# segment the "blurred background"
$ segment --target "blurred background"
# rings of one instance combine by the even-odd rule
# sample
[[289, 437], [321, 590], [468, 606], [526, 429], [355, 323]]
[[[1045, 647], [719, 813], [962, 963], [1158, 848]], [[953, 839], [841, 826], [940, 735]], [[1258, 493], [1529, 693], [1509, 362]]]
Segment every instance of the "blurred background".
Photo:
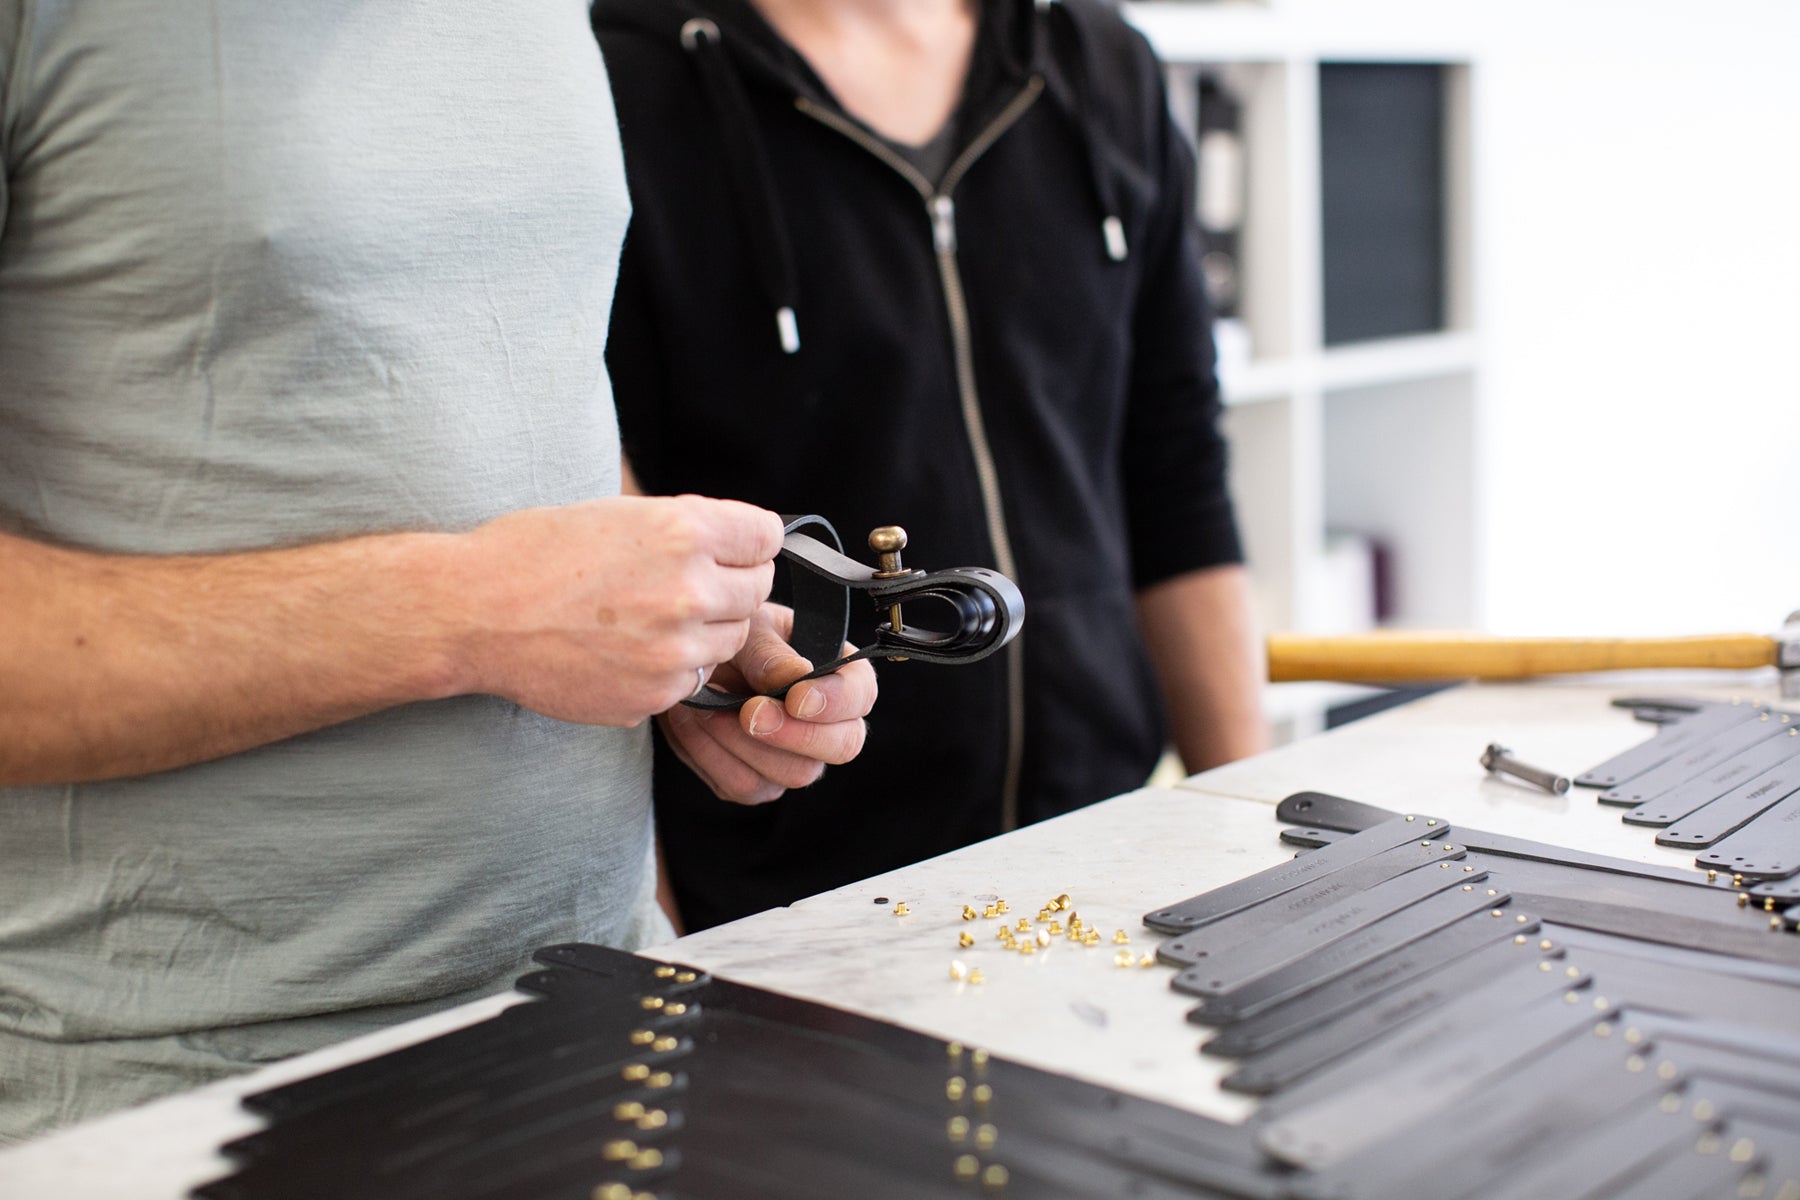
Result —
[[1199, 146], [1197, 204], [1208, 238], [1238, 495], [1267, 628], [1337, 631], [1380, 625], [1564, 636], [1774, 632], [1800, 601], [1800, 461], [1800, 219], [1800, 4], [1792, 0], [1265, 0], [1138, 0], [1123, 7], [1167, 62], [1173, 110]]

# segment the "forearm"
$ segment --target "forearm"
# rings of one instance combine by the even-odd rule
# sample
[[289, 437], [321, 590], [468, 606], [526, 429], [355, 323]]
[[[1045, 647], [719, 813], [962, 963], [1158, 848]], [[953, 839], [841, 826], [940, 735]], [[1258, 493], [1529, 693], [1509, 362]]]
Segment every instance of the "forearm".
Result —
[[1259, 752], [1269, 747], [1269, 730], [1260, 705], [1266, 666], [1246, 570], [1230, 564], [1184, 573], [1141, 590], [1137, 597], [1138, 617], [1167, 706], [1176, 748], [1187, 770], [1197, 772]]
[[275, 551], [214, 556], [138, 557], [83, 553], [0, 535], [0, 784], [88, 781], [161, 770], [225, 755], [402, 703], [461, 691], [447, 610], [455, 539], [447, 535], [399, 534]]

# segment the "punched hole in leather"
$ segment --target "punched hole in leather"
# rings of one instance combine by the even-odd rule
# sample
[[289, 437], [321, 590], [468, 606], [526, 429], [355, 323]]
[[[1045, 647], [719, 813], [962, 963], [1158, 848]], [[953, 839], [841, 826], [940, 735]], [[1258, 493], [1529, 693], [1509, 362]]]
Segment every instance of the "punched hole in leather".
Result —
[[[1024, 620], [1024, 601], [1015, 583], [987, 568], [968, 567], [931, 571], [909, 569], [889, 576], [844, 554], [840, 536], [824, 516], [784, 516], [784, 543], [779, 557], [788, 564], [791, 605], [795, 614], [790, 645], [810, 662], [825, 664], [767, 695], [780, 700], [797, 683], [827, 675], [861, 659], [900, 658], [947, 664], [974, 663], [1000, 649], [1017, 634]], [[840, 653], [850, 636], [851, 592], [862, 592], [870, 601], [877, 620], [871, 641], [849, 653]], [[755, 695], [735, 692], [711, 684], [683, 704], [705, 710], [734, 710]], [[897, 631], [887, 621], [891, 605], [906, 604], [910, 613], [926, 612], [930, 625], [903, 623]]]

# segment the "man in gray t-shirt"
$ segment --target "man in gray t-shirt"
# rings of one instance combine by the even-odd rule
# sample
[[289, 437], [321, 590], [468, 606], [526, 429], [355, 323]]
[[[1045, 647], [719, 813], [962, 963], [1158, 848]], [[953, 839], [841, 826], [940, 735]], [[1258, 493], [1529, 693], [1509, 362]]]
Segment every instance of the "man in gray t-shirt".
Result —
[[[638, 946], [666, 930], [654, 908], [645, 718], [671, 707], [716, 668], [765, 690], [805, 672], [766, 596], [782, 533], [777, 516], [730, 501], [621, 497], [617, 434], [602, 360], [616, 259], [629, 211], [608, 87], [581, 0], [502, 6], [469, 0], [326, 0], [284, 7], [257, 0], [0, 0], [0, 1063], [0, 1141], [508, 986], [534, 946], [572, 938]], [[670, 724], [684, 757], [728, 800], [763, 801], [857, 752], [875, 683], [864, 665], [723, 718]]]

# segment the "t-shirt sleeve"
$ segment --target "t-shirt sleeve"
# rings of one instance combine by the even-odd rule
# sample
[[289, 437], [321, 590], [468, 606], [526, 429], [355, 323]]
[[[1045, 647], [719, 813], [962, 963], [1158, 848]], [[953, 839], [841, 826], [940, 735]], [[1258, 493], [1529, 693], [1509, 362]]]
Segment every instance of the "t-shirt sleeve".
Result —
[[21, 30], [25, 0], [0, 0], [0, 236], [4, 235], [8, 209], [9, 181], [12, 169], [10, 146], [10, 133], [15, 111], [13, 92], [16, 72], [16, 60], [21, 50]]

